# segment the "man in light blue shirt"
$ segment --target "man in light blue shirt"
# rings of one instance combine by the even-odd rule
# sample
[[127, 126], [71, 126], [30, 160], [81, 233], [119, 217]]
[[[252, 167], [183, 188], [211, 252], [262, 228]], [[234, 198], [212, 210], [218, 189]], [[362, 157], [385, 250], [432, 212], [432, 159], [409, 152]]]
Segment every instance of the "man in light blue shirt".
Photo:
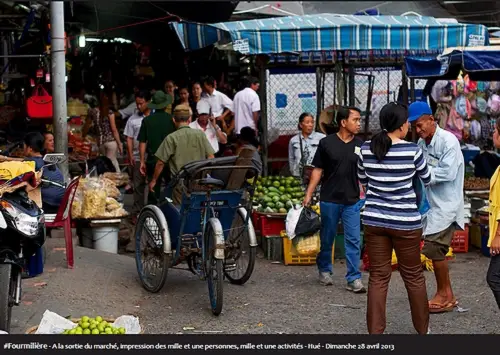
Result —
[[420, 138], [418, 143], [424, 154], [431, 173], [431, 181], [426, 190], [428, 200], [431, 208], [426, 217], [424, 230], [425, 242], [422, 252], [426, 257], [432, 260], [437, 284], [437, 293], [429, 302], [429, 313], [441, 313], [453, 310], [458, 304], [452, 290], [446, 256], [452, 241], [456, 228], [464, 229], [464, 204], [463, 189], [465, 164], [458, 139], [451, 133], [440, 128], [432, 115], [432, 110], [426, 102], [416, 102], [409, 106], [409, 121], [415, 124], [416, 131]]

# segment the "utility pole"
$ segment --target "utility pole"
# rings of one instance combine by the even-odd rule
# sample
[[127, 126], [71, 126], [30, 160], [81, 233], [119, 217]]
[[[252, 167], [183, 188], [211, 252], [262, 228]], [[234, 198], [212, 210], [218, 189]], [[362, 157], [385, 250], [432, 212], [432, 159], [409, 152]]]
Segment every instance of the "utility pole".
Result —
[[[68, 157], [67, 109], [66, 90], [65, 38], [64, 23], [64, 1], [50, 1], [50, 8], [51, 36], [51, 66], [53, 106], [53, 122], [55, 142], [55, 152], [64, 154]], [[69, 178], [68, 159], [62, 165], [61, 163], [60, 168], [66, 180]]]

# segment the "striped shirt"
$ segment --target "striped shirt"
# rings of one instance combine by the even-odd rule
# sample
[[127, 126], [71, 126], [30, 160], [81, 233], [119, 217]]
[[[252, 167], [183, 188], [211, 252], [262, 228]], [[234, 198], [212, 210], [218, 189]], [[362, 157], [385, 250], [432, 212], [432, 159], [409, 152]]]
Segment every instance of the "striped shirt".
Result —
[[401, 230], [414, 230], [422, 228], [422, 221], [417, 205], [417, 200], [413, 180], [416, 174], [426, 187], [430, 182], [431, 176], [425, 158], [420, 147], [416, 144], [405, 141], [394, 142], [384, 159], [380, 163], [370, 149], [370, 140], [362, 145], [358, 162], [358, 176], [362, 185], [367, 187], [365, 207], [363, 214], [363, 224], [370, 226]]

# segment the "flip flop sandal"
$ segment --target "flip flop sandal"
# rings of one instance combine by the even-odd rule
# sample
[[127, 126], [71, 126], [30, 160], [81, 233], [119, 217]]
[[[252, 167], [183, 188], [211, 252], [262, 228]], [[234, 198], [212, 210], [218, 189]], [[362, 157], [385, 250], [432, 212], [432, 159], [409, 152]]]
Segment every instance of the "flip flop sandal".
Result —
[[444, 313], [454, 311], [452, 310], [456, 307], [456, 303], [450, 302], [451, 303], [444, 304], [430, 303], [429, 306], [429, 313], [434, 314]]

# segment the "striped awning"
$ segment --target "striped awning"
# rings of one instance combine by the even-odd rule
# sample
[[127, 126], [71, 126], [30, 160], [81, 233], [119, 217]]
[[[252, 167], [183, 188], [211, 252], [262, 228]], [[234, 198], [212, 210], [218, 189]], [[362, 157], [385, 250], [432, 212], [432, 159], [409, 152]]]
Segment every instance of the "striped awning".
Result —
[[185, 50], [193, 51], [217, 43], [221, 44], [232, 43], [233, 49], [241, 53], [248, 55], [327, 51], [366, 51], [377, 50], [400, 51], [439, 51], [449, 47], [482, 46], [489, 44], [488, 29], [482, 25], [455, 23], [445, 23], [431, 17], [405, 16], [366, 16], [323, 14], [295, 16], [209, 24], [182, 22], [170, 23], [177, 34]]

